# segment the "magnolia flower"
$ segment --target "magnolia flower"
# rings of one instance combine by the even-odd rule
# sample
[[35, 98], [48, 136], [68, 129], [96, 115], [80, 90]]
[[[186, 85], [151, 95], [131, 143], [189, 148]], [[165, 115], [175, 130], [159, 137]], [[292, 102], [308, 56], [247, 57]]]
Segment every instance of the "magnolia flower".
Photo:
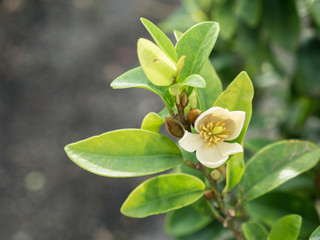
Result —
[[195, 129], [199, 134], [195, 134], [185, 131], [184, 135], [179, 142], [180, 145], [185, 151], [192, 152], [196, 151], [196, 156], [200, 163], [210, 168], [217, 168], [226, 162], [229, 156], [243, 151], [242, 146], [238, 143], [232, 143], [226, 142], [237, 138], [242, 130], [245, 118], [245, 112], [241, 111], [229, 111], [220, 107], [212, 107], [200, 115], [195, 122]]

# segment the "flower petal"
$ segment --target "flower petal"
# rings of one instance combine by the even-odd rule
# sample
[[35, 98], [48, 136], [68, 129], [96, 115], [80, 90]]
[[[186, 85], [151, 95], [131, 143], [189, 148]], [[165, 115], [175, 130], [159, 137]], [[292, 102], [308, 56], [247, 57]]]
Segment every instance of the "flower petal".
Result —
[[226, 157], [222, 155], [217, 147], [215, 146], [212, 148], [207, 146], [207, 144], [203, 143], [199, 148], [196, 153], [197, 159], [205, 166], [211, 168], [216, 168], [224, 164], [228, 158], [228, 156]]
[[[215, 119], [215, 118], [219, 118], [220, 120], [221, 116], [223, 119], [227, 119], [228, 117], [229, 111], [220, 107], [212, 107], [204, 112], [199, 116], [195, 122], [194, 127], [195, 125], [195, 130], [198, 132], [200, 132], [200, 125], [203, 123], [205, 123], [216, 120]], [[214, 115], [214, 116], [211, 115], [215, 114]]]
[[187, 151], [189, 152], [193, 152], [199, 148], [201, 144], [205, 143], [204, 142], [202, 138], [199, 134], [194, 134], [187, 131], [185, 131], [184, 135], [178, 142], [181, 147], [182, 148]]
[[221, 142], [217, 147], [222, 156], [227, 157], [227, 156], [241, 152], [243, 152], [243, 148], [239, 143], [235, 143]]
[[232, 111], [230, 112], [229, 113], [229, 119], [230, 120], [226, 121], [226, 126], [229, 130], [230, 128], [230, 136], [227, 138], [226, 139], [227, 141], [232, 140], [238, 137], [240, 134], [244, 124], [245, 118], [245, 112], [243, 111]]

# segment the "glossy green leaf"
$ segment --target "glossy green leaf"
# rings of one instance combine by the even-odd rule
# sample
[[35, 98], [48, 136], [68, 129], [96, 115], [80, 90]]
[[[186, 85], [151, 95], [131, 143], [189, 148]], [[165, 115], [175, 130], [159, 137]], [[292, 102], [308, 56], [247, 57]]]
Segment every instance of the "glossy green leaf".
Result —
[[111, 83], [111, 87], [115, 89], [120, 89], [136, 87], [140, 88], [144, 88], [149, 90], [159, 95], [162, 99], [167, 107], [170, 109], [174, 106], [175, 101], [174, 97], [170, 94], [167, 87], [165, 87], [157, 86], [151, 83], [146, 76], [141, 67], [139, 67], [128, 71], [117, 78]]
[[239, 15], [246, 23], [252, 27], [258, 26], [257, 25], [261, 17], [262, 7], [262, 0], [240, 0], [238, 1], [239, 7]]
[[166, 231], [170, 234], [176, 236], [181, 236], [190, 234], [195, 232], [203, 228], [209, 224], [212, 220], [211, 218], [201, 215], [191, 206], [189, 204], [189, 206], [173, 211], [168, 214], [166, 218]]
[[243, 224], [242, 223], [242, 228], [244, 236], [245, 236], [246, 240], [267, 240], [268, 234], [268, 233], [264, 226], [258, 223], [253, 221], [250, 221]]
[[123, 129], [109, 132], [74, 143], [70, 144], [65, 147], [65, 151], [71, 160], [84, 169], [95, 174], [110, 177], [129, 177], [147, 175], [163, 171], [181, 164], [183, 161], [180, 150], [172, 140], [160, 134], [145, 130], [139, 129]]
[[263, 1], [263, 22], [264, 26], [269, 33], [269, 37], [275, 42], [282, 47], [289, 50], [293, 50], [296, 46], [298, 41], [300, 26], [299, 19], [295, 3], [295, 1], [289, 0], [269, 0], [267, 1]]
[[307, 197], [315, 196], [317, 194], [317, 190], [316, 183], [313, 176], [308, 171], [292, 179], [291, 179], [277, 188], [277, 191], [285, 192], [288, 193], [296, 195], [296, 196]]
[[245, 206], [246, 213], [252, 218], [260, 221], [269, 226], [272, 226], [275, 221], [280, 218], [289, 214], [299, 214], [303, 219], [300, 236], [304, 238], [308, 237], [313, 230], [319, 225], [318, 215], [313, 202], [304, 196], [299, 197], [288, 193], [280, 192], [271, 192], [247, 203]]
[[173, 95], [177, 95], [179, 92], [180, 94], [180, 89], [184, 86], [188, 86], [198, 88], [205, 88], [206, 86], [206, 82], [201, 76], [197, 74], [195, 74], [188, 76], [183, 82], [179, 83], [178, 83], [169, 87], [169, 92]]
[[302, 221], [302, 219], [299, 215], [291, 214], [293, 215], [288, 215], [279, 219], [279, 220], [274, 223], [271, 229], [269, 236], [269, 240], [295, 240], [297, 239], [299, 234]]
[[236, 14], [233, 9], [233, 7], [232, 0], [225, 0], [220, 6], [216, 8], [215, 14], [216, 16], [215, 20], [220, 24], [220, 33], [222, 37], [222, 38], [227, 40], [231, 38], [234, 34], [236, 30], [237, 26], [238, 19]]
[[168, 174], [166, 175], [157, 176], [144, 182], [135, 189], [128, 197], [122, 206], [121, 209], [122, 214], [132, 217], [141, 218], [151, 215], [158, 214], [181, 208], [191, 204], [199, 199], [203, 194], [205, 187], [204, 183], [199, 179], [193, 176], [185, 174]]
[[201, 89], [200, 88], [196, 89], [197, 96], [199, 104], [199, 106], [202, 112], [206, 111], [207, 109], [211, 108], [214, 102], [221, 93], [222, 91], [222, 83], [209, 59], [208, 59], [201, 70], [200, 75], [205, 79], [206, 83], [206, 87]]
[[273, 140], [262, 138], [254, 138], [252, 139], [246, 140], [244, 144], [245, 149], [250, 151], [254, 153], [261, 149], [262, 148], [274, 142]]
[[219, 30], [219, 24], [215, 22], [208, 21], [197, 24], [192, 27], [182, 35], [176, 45], [176, 50], [179, 59], [182, 56], [186, 56], [185, 64], [180, 73], [178, 81], [182, 82], [187, 76], [194, 74], [199, 74], [205, 62], [208, 58], [212, 50], [218, 36]]
[[[237, 142], [243, 144], [244, 137], [246, 133], [251, 117], [252, 111], [252, 101], [254, 92], [252, 83], [249, 77], [246, 72], [241, 72], [235, 79], [227, 88], [217, 99], [213, 105], [219, 107], [226, 108], [230, 111], [244, 111], [246, 115], [245, 116], [245, 121], [241, 132], [239, 136], [231, 142]], [[227, 172], [226, 179], [227, 183], [224, 191], [227, 191], [233, 188], [241, 179], [242, 175], [244, 171], [244, 166], [243, 153], [238, 153], [230, 157], [227, 163]]]
[[320, 148], [315, 145], [306, 141], [291, 140], [287, 141], [280, 141], [263, 148], [248, 161], [243, 177], [240, 183], [240, 193], [244, 196], [246, 200], [251, 200], [268, 192], [289, 180], [315, 166], [319, 159], [320, 155]]
[[311, 235], [309, 239], [310, 240], [319, 240], [320, 238], [320, 226], [318, 227], [317, 228]]
[[173, 45], [169, 38], [155, 25], [150, 21], [144, 18], [140, 18], [141, 21], [152, 37], [156, 43], [172, 60], [176, 62], [178, 61], [177, 54]]
[[167, 86], [172, 84], [173, 80], [177, 75], [177, 68], [176, 63], [171, 60], [157, 45], [147, 39], [141, 38], [138, 40], [137, 47], [138, 58], [144, 72], [148, 78], [154, 85], [159, 86]]
[[142, 122], [141, 127], [141, 129], [147, 130], [155, 132], [159, 132], [159, 131], [161, 127], [164, 123], [165, 122], [162, 117], [157, 114], [153, 112], [150, 112], [150, 113], [146, 115]]

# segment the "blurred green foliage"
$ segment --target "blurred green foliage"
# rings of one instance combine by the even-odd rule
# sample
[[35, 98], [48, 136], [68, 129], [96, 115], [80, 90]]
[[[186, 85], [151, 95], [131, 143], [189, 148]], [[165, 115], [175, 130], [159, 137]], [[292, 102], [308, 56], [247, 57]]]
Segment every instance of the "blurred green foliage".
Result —
[[251, 123], [252, 135], [254, 136], [255, 132], [264, 133], [264, 137], [275, 138], [302, 138], [320, 142], [320, 0], [196, 0], [182, 0], [181, 5], [168, 19], [160, 24], [160, 28], [168, 32], [175, 30], [184, 31], [197, 22], [211, 20], [219, 22], [221, 31], [215, 47], [211, 55], [211, 60], [219, 76], [226, 86], [241, 70], [245, 69], [253, 80], [256, 92], [254, 102], [254, 115]]

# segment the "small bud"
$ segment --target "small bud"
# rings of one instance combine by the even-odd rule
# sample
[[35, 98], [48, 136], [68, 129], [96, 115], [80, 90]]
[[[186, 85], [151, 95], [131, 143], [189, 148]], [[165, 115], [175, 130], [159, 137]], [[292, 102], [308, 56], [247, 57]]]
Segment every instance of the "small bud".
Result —
[[221, 177], [221, 173], [218, 169], [214, 169], [211, 173], [212, 174], [210, 174], [212, 179], [216, 181], [220, 179]]
[[185, 108], [188, 104], [189, 102], [188, 98], [187, 91], [188, 90], [184, 89], [181, 94], [178, 95], [180, 99], [180, 103], [181, 107]]
[[191, 110], [187, 115], [186, 117], [189, 124], [194, 124], [196, 120], [200, 115], [201, 111], [198, 109], [194, 109], [196, 110]]
[[150, 41], [146, 39], [141, 38], [138, 40], [137, 47], [138, 59], [145, 74], [152, 83], [157, 86], [168, 86], [172, 84], [174, 79], [177, 75], [177, 68], [175, 62], [172, 61], [157, 45]]
[[235, 217], [236, 213], [234, 209], [229, 209], [228, 212], [231, 217]]
[[168, 132], [173, 136], [177, 138], [182, 138], [184, 134], [184, 129], [182, 125], [181, 124], [177, 122], [173, 119], [169, 117], [166, 117], [165, 121], [166, 123], [165, 125]]
[[204, 192], [204, 196], [207, 200], [211, 201], [210, 200], [214, 199], [214, 194], [212, 190], [207, 190]]

